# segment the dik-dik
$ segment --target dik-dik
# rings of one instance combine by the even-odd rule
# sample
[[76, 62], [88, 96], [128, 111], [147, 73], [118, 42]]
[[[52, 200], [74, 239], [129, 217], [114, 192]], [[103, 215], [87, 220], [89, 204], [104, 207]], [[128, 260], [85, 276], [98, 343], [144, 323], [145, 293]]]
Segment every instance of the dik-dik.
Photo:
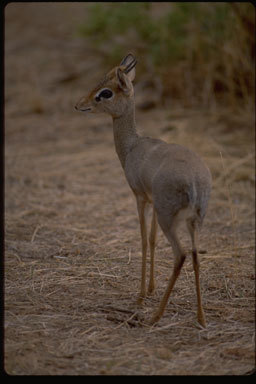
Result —
[[150, 255], [150, 276], [147, 294], [151, 294], [154, 290], [154, 258], [157, 227], [159, 225], [172, 247], [174, 258], [174, 267], [168, 284], [157, 311], [150, 321], [152, 325], [161, 318], [172, 290], [179, 275], [186, 257], [177, 235], [177, 229], [180, 222], [185, 221], [192, 243], [192, 255], [195, 278], [198, 309], [198, 322], [205, 327], [206, 323], [201, 298], [199, 274], [199, 264], [197, 248], [197, 233], [202, 224], [206, 211], [211, 189], [211, 175], [208, 168], [198, 155], [189, 149], [176, 144], [169, 144], [161, 140], [139, 135], [136, 129], [134, 90], [132, 83], [135, 77], [135, 66], [137, 62], [132, 54], [128, 54], [120, 64], [107, 73], [97, 86], [78, 102], [75, 108], [80, 111], [93, 113], [102, 112], [109, 114], [113, 120], [113, 128], [115, 148], [125, 174], [127, 181], [135, 196], [139, 218], [142, 243], [142, 255], [141, 284], [138, 302], [142, 302], [146, 295], [146, 258], [148, 245], [145, 213], [145, 209], [148, 204], [153, 205], [153, 213], [149, 237]]

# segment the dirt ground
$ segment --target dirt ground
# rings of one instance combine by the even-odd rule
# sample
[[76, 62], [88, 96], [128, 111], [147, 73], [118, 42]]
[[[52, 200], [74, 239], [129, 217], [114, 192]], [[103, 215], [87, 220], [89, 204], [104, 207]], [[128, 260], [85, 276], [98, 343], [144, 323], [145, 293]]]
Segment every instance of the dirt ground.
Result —
[[[153, 296], [147, 297], [142, 307], [137, 309], [136, 300], [140, 283], [141, 250], [139, 226], [134, 198], [127, 184], [114, 148], [111, 118], [103, 115], [84, 115], [74, 110], [74, 105], [106, 70], [102, 65], [101, 55], [82, 38], [76, 35], [77, 26], [84, 21], [87, 5], [79, 3], [24, 3], [7, 5], [5, 16], [5, 204], [4, 348], [5, 370], [10, 375], [243, 375], [255, 368], [255, 270], [254, 153], [254, 121], [248, 110], [241, 116], [227, 110], [187, 110], [168, 104], [164, 107], [137, 110], [137, 123], [141, 133], [185, 145], [197, 151], [209, 165], [213, 176], [213, 189], [208, 211], [200, 237], [201, 278], [203, 301], [208, 326], [204, 329], [196, 322], [196, 300], [192, 262], [188, 256], [163, 317], [155, 327], [146, 326], [143, 321], [149, 319], [159, 303], [171, 273], [173, 263], [171, 247], [159, 230], [156, 254], [156, 291]], [[186, 233], [182, 233], [182, 242], [189, 253], [190, 243]], [[137, 98], [147, 98], [138, 87]]]

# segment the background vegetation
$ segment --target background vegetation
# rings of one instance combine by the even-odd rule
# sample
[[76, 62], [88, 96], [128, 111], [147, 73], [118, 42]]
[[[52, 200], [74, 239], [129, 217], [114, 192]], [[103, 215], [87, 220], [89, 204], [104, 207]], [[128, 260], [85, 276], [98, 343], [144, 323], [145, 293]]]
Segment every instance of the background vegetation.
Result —
[[130, 3], [126, 2], [116, 3], [94, 3], [90, 5], [85, 22], [79, 29], [80, 34], [90, 38], [97, 49], [101, 49], [112, 66], [128, 51], [133, 51], [138, 57], [143, 56], [144, 69], [140, 63], [141, 71], [160, 75], [162, 86], [162, 102], [168, 95], [189, 105], [212, 106], [221, 105], [243, 110], [254, 106], [254, 94], [255, 72], [254, 68], [255, 52], [255, 9], [251, 3], [206, 3], [202, 2], [186, 3], [156, 3], [148, 2]]

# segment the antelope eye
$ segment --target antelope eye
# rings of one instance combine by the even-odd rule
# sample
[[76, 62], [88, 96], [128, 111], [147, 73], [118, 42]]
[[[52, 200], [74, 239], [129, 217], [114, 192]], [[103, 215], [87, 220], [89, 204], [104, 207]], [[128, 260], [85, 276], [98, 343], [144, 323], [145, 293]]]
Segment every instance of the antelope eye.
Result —
[[113, 93], [110, 89], [104, 89], [104, 91], [103, 89], [97, 97], [96, 99], [97, 101], [97, 98], [104, 98], [108, 99], [108, 98], [112, 97]]

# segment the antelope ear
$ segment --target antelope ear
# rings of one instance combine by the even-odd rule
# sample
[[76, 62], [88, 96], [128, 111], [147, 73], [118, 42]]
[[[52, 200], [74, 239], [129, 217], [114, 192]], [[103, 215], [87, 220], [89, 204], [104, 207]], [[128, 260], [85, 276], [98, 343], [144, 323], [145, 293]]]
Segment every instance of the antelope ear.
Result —
[[123, 71], [118, 67], [116, 73], [119, 87], [126, 93], [130, 93], [129, 92], [131, 88], [131, 84], [127, 81], [127, 75], [125, 75]]
[[135, 58], [130, 52], [128, 55], [124, 57], [120, 64], [120, 66], [124, 66], [126, 67], [131, 61], [135, 60]]
[[128, 77], [130, 81], [133, 81], [135, 78], [136, 71], [135, 70], [135, 65], [137, 64], [137, 60], [136, 59], [130, 52], [121, 62], [119, 66], [124, 68], [123, 70], [124, 72]]

